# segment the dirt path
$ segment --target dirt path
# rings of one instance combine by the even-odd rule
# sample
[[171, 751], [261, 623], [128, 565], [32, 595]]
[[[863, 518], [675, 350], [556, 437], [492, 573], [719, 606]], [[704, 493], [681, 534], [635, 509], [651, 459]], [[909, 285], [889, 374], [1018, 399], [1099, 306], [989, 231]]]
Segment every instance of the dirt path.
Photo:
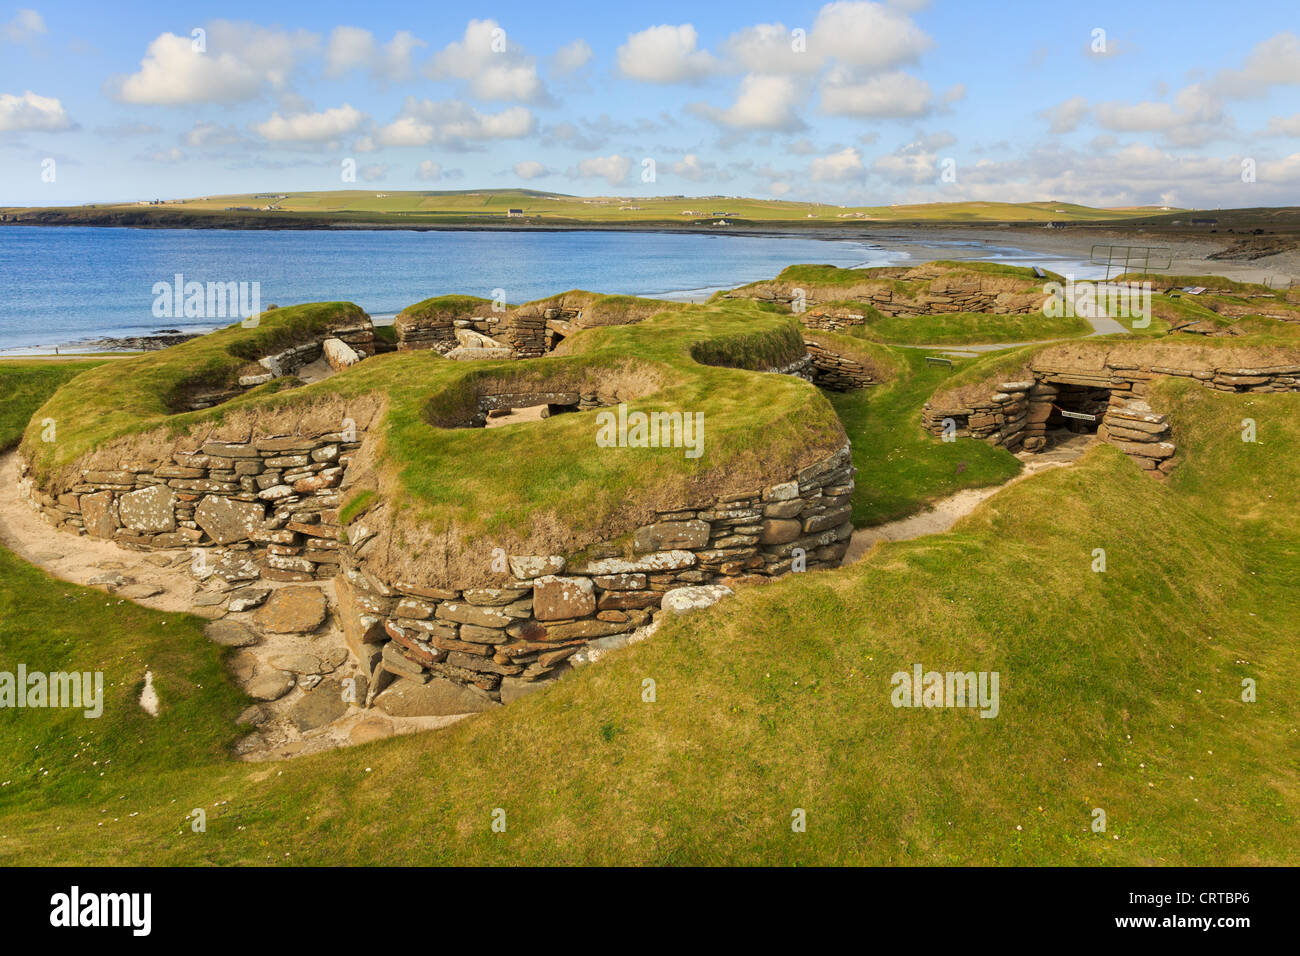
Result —
[[846, 565], [861, 559], [880, 541], [903, 541], [947, 531], [961, 518], [971, 513], [978, 505], [1009, 485], [1044, 471], [1072, 465], [1096, 439], [1090, 435], [1080, 435], [1066, 440], [1042, 453], [1021, 453], [1017, 456], [1025, 465], [1021, 472], [1004, 484], [983, 488], [962, 490], [937, 502], [927, 511], [888, 523], [855, 530], [842, 563]]
[[[291, 688], [276, 699], [253, 704], [240, 719], [256, 729], [241, 741], [236, 750], [242, 759], [255, 761], [281, 759], [399, 734], [442, 727], [465, 717], [396, 717], [350, 704], [339, 717], [305, 729], [295, 706], [322, 681], [359, 677], [335, 614], [328, 611], [325, 622], [309, 633], [267, 633], [255, 624], [257, 605], [235, 612], [228, 607], [236, 593], [295, 587], [319, 588], [331, 610], [335, 605], [334, 584], [328, 580], [302, 584], [287, 584], [262, 579], [228, 582], [215, 576], [202, 577], [194, 553], [180, 549], [143, 552], [124, 549], [112, 542], [54, 529], [19, 493], [17, 453], [0, 455], [0, 542], [20, 557], [59, 579], [83, 586], [97, 588], [120, 601], [129, 600], [160, 612], [193, 614], [214, 621], [233, 621], [250, 629], [258, 640], [233, 652], [228, 661], [233, 680], [241, 686], [282, 675]], [[210, 563], [216, 563], [223, 549], [194, 549]], [[165, 709], [167, 686], [156, 680], [155, 689]]]

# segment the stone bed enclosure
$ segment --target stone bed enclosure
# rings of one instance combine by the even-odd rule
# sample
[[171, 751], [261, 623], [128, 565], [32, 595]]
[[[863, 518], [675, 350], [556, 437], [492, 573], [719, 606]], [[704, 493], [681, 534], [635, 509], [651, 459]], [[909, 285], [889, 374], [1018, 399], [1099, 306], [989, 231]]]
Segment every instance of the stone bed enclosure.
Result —
[[[1230, 392], [1269, 392], [1300, 391], [1300, 353], [1278, 355], [1279, 351], [1246, 348], [1214, 349], [1159, 345], [1057, 345], [1039, 351], [1011, 378], [946, 390], [935, 395], [922, 409], [922, 427], [937, 436], [971, 437], [1012, 450], [1040, 451], [1046, 447], [1048, 429], [1070, 424], [1087, 431], [1095, 431], [1099, 439], [1117, 446], [1144, 470], [1160, 477], [1175, 468], [1176, 448], [1166, 416], [1152, 409], [1146, 401], [1150, 382], [1165, 375], [1191, 378], [1212, 389]], [[1095, 422], [1060, 414], [1093, 415]]]

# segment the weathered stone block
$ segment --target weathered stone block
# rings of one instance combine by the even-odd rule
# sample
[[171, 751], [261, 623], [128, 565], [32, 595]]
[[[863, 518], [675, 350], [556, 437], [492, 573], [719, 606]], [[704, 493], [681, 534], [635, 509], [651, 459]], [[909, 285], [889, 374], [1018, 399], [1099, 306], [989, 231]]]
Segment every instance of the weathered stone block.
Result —
[[597, 611], [593, 582], [587, 577], [563, 577], [548, 575], [534, 580], [533, 614], [539, 620], [544, 621], [569, 619], [587, 616]]
[[152, 533], [175, 531], [175, 492], [165, 485], [157, 485], [122, 495], [118, 503], [119, 520], [124, 527], [134, 531]]

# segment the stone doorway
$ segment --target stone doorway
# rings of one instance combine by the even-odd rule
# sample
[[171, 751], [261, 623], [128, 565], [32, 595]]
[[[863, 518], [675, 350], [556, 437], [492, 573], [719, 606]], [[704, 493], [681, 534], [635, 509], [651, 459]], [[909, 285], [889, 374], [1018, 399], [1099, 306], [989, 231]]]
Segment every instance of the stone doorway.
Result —
[[1110, 402], [1111, 389], [1069, 384], [1057, 385], [1057, 392], [1045, 421], [1046, 431], [1049, 441], [1055, 435], [1095, 434], [1102, 423]]

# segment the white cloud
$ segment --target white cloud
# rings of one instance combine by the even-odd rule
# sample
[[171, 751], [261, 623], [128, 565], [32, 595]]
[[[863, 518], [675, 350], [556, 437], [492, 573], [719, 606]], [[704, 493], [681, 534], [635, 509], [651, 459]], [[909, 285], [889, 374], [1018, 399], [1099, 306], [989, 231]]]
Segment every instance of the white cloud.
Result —
[[569, 176], [577, 178], [604, 178], [610, 186], [617, 187], [625, 181], [632, 164], [630, 159], [618, 154], [613, 154], [606, 157], [596, 157], [583, 160], [576, 166], [576, 172], [570, 169]]
[[22, 95], [0, 94], [0, 131], [58, 131], [70, 129], [73, 125], [59, 99], [37, 95], [29, 90]]
[[340, 76], [358, 67], [368, 66], [376, 53], [377, 47], [373, 34], [369, 30], [351, 26], [338, 26], [331, 33], [326, 50], [326, 75], [333, 77]]
[[504, 30], [496, 20], [470, 20], [462, 40], [452, 42], [431, 57], [425, 68], [426, 74], [434, 79], [454, 79], [467, 82], [469, 90], [479, 100], [533, 103], [547, 102], [550, 98], [537, 72], [535, 59], [527, 56], [509, 41]]
[[698, 80], [716, 71], [719, 67], [718, 61], [708, 52], [697, 48], [698, 36], [693, 24], [660, 25], [629, 35], [626, 43], [617, 49], [617, 62], [620, 72], [628, 78], [653, 83], [678, 83]]
[[839, 62], [870, 71], [883, 71], [915, 60], [933, 44], [931, 38], [903, 13], [879, 3], [846, 1], [826, 4], [819, 12], [809, 36], [809, 49]]
[[534, 160], [525, 160], [516, 163], [513, 168], [514, 173], [519, 177], [526, 180], [530, 180], [552, 174], [552, 171], [539, 162]]
[[128, 76], [112, 77], [106, 84], [107, 92], [122, 102], [155, 105], [182, 105], [204, 103], [235, 103], [257, 98], [268, 88], [278, 90], [284, 88], [297, 58], [316, 45], [319, 38], [304, 31], [292, 33], [248, 24], [217, 21], [207, 27], [206, 52], [197, 52], [190, 37], [164, 32], [149, 44], [139, 71]]
[[782, 181], [772, 181], [767, 187], [769, 193], [774, 196], [779, 197], [786, 195], [790, 191], [791, 187], [789, 183]]
[[1244, 98], [1264, 96], [1274, 85], [1300, 85], [1300, 36], [1290, 31], [1277, 34], [1257, 45], [1246, 58], [1242, 68], [1223, 70], [1216, 77], [1212, 84], [1213, 89], [1222, 95]]
[[424, 160], [419, 163], [416, 174], [419, 179], [425, 181], [435, 181], [441, 178], [443, 171], [443, 167], [438, 163], [431, 160]]
[[149, 162], [171, 164], [182, 162], [186, 158], [186, 154], [178, 148], [174, 147], [163, 149], [161, 148], [145, 153], [141, 158]]
[[1222, 121], [1222, 110], [1217, 100], [1197, 85], [1181, 90], [1173, 104], [1149, 101], [1131, 104], [1113, 101], [1096, 104], [1095, 114], [1098, 125], [1116, 132], [1164, 131], [1194, 123], [1216, 123]]
[[251, 145], [241, 133], [233, 127], [223, 126], [214, 123], [198, 121], [187, 133], [182, 136], [182, 142], [187, 146], [200, 149], [227, 146], [240, 146]]
[[735, 102], [727, 109], [721, 110], [701, 104], [693, 104], [691, 109], [723, 125], [736, 129], [758, 129], [790, 131], [804, 128], [805, 124], [796, 111], [804, 96], [798, 84], [788, 76], [764, 74], [747, 74], [742, 81]]
[[18, 44], [25, 43], [46, 32], [46, 26], [41, 16], [37, 11], [30, 9], [19, 9], [12, 20], [0, 26], [0, 37], [11, 43]]
[[850, 71], [842, 67], [836, 67], [827, 76], [821, 88], [821, 109], [825, 114], [882, 118], [918, 117], [928, 114], [933, 109], [933, 98], [929, 84], [917, 77], [902, 71], [883, 74], [860, 80]]
[[571, 73], [580, 69], [588, 63], [594, 56], [592, 49], [584, 39], [578, 38], [557, 50], [554, 56], [555, 68], [562, 73]]
[[1269, 136], [1281, 136], [1300, 137], [1300, 112], [1287, 117], [1277, 116], [1270, 117], [1267, 128], [1262, 135]]
[[1056, 134], [1061, 134], [1073, 132], [1090, 111], [1087, 98], [1082, 96], [1075, 96], [1053, 107], [1040, 111], [1039, 116], [1049, 121], [1049, 132]]
[[761, 73], [814, 73], [820, 69], [824, 60], [809, 44], [805, 35], [798, 50], [793, 32], [780, 23], [752, 25], [734, 34], [724, 44], [723, 51], [746, 71]]
[[326, 49], [326, 76], [338, 77], [356, 69], [364, 69], [378, 79], [397, 82], [409, 79], [414, 75], [412, 57], [415, 50], [428, 45], [408, 31], [397, 31], [389, 42], [380, 47], [370, 30], [349, 26], [339, 26], [332, 31]]
[[731, 179], [731, 174], [717, 168], [716, 164], [701, 160], [695, 153], [687, 153], [682, 160], [671, 164], [670, 169], [672, 174], [694, 182], [715, 181], [727, 181]]
[[408, 97], [398, 118], [375, 133], [374, 141], [382, 146], [425, 146], [437, 144], [464, 149], [476, 141], [518, 138], [529, 135], [535, 129], [535, 117], [526, 107], [515, 106], [494, 114], [483, 113], [460, 101], [453, 100], [433, 101]]
[[368, 164], [360, 168], [359, 172], [362, 178], [368, 182], [383, 181], [386, 177], [390, 167], [386, 164]]
[[871, 168], [872, 172], [889, 182], [895, 184], [917, 184], [934, 182], [938, 175], [936, 162], [938, 157], [932, 152], [916, 149], [910, 150], [905, 147], [903, 150], [877, 158], [873, 163]]
[[860, 151], [853, 147], [847, 147], [838, 152], [812, 160], [809, 172], [810, 177], [813, 181], [826, 182], [842, 182], [862, 179], [866, 175]]
[[367, 118], [365, 114], [346, 103], [339, 107], [331, 108], [321, 112], [292, 114], [284, 117], [277, 111], [268, 119], [253, 126], [254, 131], [264, 138], [272, 142], [324, 143], [357, 131]]

